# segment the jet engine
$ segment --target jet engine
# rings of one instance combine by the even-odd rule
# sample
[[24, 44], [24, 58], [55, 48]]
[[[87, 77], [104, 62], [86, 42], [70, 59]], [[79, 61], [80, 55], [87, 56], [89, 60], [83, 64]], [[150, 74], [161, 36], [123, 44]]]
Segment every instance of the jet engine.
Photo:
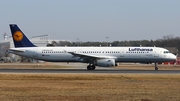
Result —
[[115, 65], [115, 59], [97, 59], [95, 63], [96, 63], [97, 66], [106, 67], [116, 66]]

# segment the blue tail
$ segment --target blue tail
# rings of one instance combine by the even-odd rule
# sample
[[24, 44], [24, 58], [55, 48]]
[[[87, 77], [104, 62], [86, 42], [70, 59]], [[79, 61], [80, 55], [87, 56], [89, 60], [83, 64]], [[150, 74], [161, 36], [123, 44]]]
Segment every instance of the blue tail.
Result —
[[19, 28], [16, 24], [10, 24], [11, 34], [12, 32], [12, 37], [14, 42], [14, 46], [17, 48], [20, 47], [36, 47], [25, 35]]

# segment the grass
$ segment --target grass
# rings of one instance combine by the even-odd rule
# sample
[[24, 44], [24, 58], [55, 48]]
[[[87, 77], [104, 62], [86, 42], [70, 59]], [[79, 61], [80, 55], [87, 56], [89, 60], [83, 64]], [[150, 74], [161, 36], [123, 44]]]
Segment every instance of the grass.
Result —
[[148, 74], [109, 74], [0, 74], [0, 99], [3, 101], [180, 101], [180, 75], [176, 74]]
[[73, 66], [59, 65], [55, 65], [51, 63], [47, 63], [49, 62], [45, 63], [47, 62], [43, 63], [33, 63], [35, 64], [31, 63], [1, 63], [0, 65], [0, 69], [48, 69], [46, 68], [53, 69], [57, 69], [60, 68], [58, 69], [66, 68], [70, 68]]

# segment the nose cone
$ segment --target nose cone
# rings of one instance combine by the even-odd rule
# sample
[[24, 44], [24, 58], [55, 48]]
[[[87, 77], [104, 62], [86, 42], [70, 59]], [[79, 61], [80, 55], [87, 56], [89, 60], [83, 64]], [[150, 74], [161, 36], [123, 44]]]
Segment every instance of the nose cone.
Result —
[[178, 58], [173, 54], [171, 54], [170, 59], [175, 60]]

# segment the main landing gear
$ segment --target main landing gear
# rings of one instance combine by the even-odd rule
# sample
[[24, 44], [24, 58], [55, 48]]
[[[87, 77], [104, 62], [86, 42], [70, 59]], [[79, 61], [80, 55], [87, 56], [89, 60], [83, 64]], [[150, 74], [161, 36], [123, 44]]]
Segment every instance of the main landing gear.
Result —
[[96, 66], [94, 64], [90, 64], [87, 66], [87, 70], [95, 70]]
[[155, 63], [155, 69], [157, 72], [158, 68], [157, 63]]

